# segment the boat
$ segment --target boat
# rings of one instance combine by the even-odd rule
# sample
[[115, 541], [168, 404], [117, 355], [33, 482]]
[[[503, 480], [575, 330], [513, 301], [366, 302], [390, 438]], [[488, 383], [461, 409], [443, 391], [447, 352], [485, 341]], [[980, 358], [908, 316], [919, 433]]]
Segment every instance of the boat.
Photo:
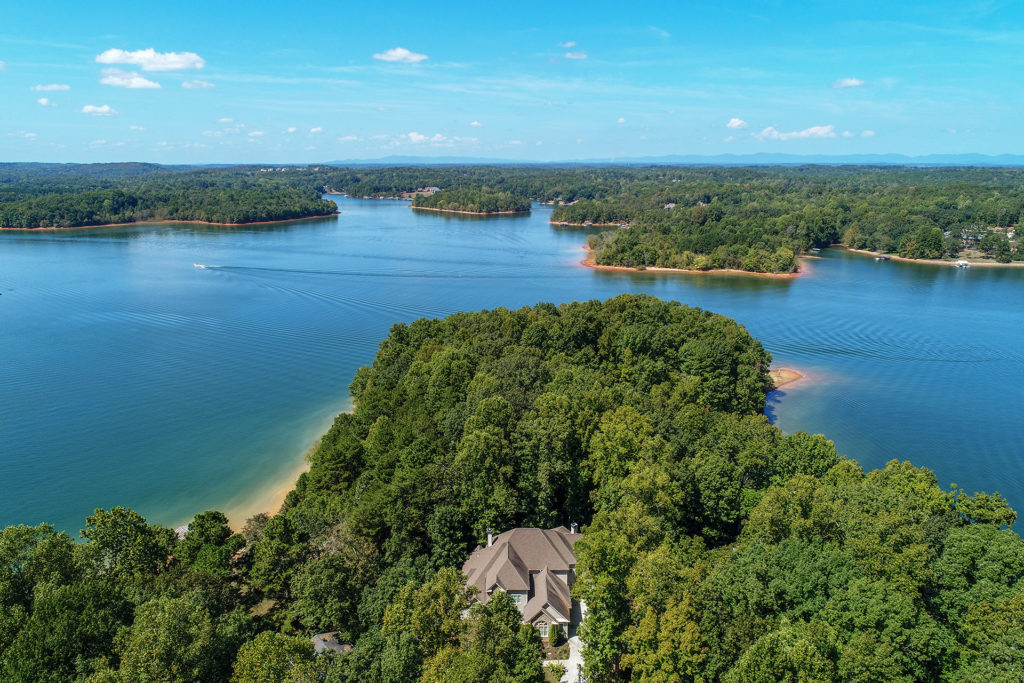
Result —
[[959, 260], [952, 265], [957, 268], [968, 268], [971, 264], [967, 261], [963, 260]]
[[890, 260], [890, 257], [886, 255], [880, 255], [875, 257], [876, 262], [877, 261], [886, 261]]
[[821, 249], [819, 248], [811, 248], [810, 251], [812, 253], [816, 253], [814, 254], [820, 253]]

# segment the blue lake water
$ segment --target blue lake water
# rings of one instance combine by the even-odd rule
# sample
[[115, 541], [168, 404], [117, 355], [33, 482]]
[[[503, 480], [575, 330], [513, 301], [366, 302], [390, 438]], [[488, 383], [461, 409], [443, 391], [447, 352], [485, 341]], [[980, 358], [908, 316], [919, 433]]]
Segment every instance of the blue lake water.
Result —
[[872, 469], [895, 457], [933, 468], [941, 484], [1002, 493], [1024, 510], [1024, 441], [1020, 424], [1024, 393], [1024, 269], [954, 268], [887, 262], [829, 249], [809, 263], [811, 274], [790, 281], [742, 276], [601, 272], [579, 266], [586, 233], [549, 226], [549, 207], [536, 207], [531, 215], [478, 219], [411, 210], [406, 203], [333, 197], [343, 209], [339, 217], [248, 228], [172, 225], [0, 234], [0, 524], [51, 522], [74, 533], [94, 508], [128, 504], [153, 521], [176, 526], [203, 509], [223, 509], [237, 521], [261, 509], [294, 477], [308, 448], [347, 404], [348, 385], [357, 367], [370, 362], [392, 323], [460, 311], [610, 297], [623, 292], [644, 292], [712, 310], [737, 319], [767, 347], [780, 365], [802, 369], [808, 378], [770, 396], [769, 414], [784, 431], [824, 432], [845, 453]]

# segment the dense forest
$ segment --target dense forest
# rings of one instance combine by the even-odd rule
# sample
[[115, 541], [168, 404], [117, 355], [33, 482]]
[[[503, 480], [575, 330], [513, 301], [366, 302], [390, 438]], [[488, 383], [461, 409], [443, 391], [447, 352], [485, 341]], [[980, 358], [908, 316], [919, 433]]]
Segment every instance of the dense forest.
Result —
[[529, 199], [554, 204], [553, 223], [628, 224], [587, 238], [597, 264], [636, 267], [664, 267], [705, 270], [726, 268], [783, 274], [798, 269], [798, 256], [812, 249], [837, 244], [918, 259], [967, 257], [1007, 263], [1024, 259], [1024, 247], [1016, 230], [1024, 207], [1024, 169], [872, 167], [868, 166], [720, 167], [627, 166], [609, 167], [557, 165], [336, 168], [331, 166], [206, 168], [166, 167], [149, 164], [0, 164], [0, 227], [72, 226], [155, 219], [201, 220], [234, 223], [276, 220], [331, 213], [331, 204], [320, 199], [320, 192], [340, 192], [359, 197], [401, 197], [427, 185], [442, 189], [432, 196], [417, 196], [413, 205], [459, 212], [528, 211]]
[[[338, 416], [277, 516], [256, 515], [236, 534], [217, 511], [197, 515], [183, 539], [123, 508], [97, 511], [87, 519], [80, 544], [48, 527], [9, 527], [0, 532], [0, 679], [12, 681], [326, 681], [330, 682], [473, 681], [542, 682], [541, 643], [534, 628], [522, 625], [510, 598], [473, 606], [457, 569], [489, 528], [582, 524], [576, 594], [590, 609], [581, 629], [588, 681], [1018, 681], [1024, 664], [1024, 543], [1010, 527], [1017, 517], [1000, 496], [941, 489], [931, 471], [897, 461], [867, 474], [820, 435], [783, 435], [763, 416], [770, 355], [740, 325], [719, 315], [646, 296], [623, 295], [610, 300], [453, 315], [394, 325], [371, 366], [360, 368], [350, 386], [356, 409]], [[310, 634], [334, 630], [355, 647], [347, 654], [313, 656]]]
[[413, 208], [425, 208], [443, 211], [478, 213], [495, 213], [528, 212], [531, 206], [530, 198], [515, 195], [509, 192], [494, 192], [485, 187], [481, 189], [459, 188], [439, 191], [429, 195], [419, 195], [414, 198], [412, 204]]
[[47, 164], [45, 170], [31, 168], [27, 171], [15, 164], [0, 170], [0, 228], [74, 227], [147, 221], [174, 220], [237, 224], [293, 219], [334, 214], [337, 205], [321, 198], [319, 190], [312, 183], [294, 184], [253, 172], [205, 170], [174, 171], [150, 164], [110, 164], [79, 167], [77, 171]]

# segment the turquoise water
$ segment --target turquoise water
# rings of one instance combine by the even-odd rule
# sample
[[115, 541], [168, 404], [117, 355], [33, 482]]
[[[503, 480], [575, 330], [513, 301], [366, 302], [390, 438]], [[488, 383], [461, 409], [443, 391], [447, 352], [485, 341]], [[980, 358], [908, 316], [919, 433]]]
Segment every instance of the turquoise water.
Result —
[[548, 226], [549, 207], [536, 207], [532, 215], [478, 219], [409, 210], [405, 203], [334, 198], [343, 210], [336, 218], [237, 229], [184, 225], [0, 234], [0, 525], [46, 521], [75, 532], [95, 506], [131, 505], [153, 521], [178, 525], [205, 508], [219, 508], [243, 519], [295, 473], [304, 453], [347, 403], [347, 386], [357, 367], [370, 362], [392, 322], [459, 311], [609, 297], [624, 292], [644, 292], [721, 312], [742, 322], [782, 364], [804, 370], [809, 378], [772, 395], [768, 412], [782, 429], [822, 432], [868, 468], [898, 457], [934, 469], [942, 485], [955, 482], [969, 490], [998, 490], [1024, 509], [1024, 449], [1019, 418], [1024, 400], [1024, 269], [968, 269], [889, 263], [830, 249], [811, 262], [811, 275], [787, 281], [742, 276], [599, 272], [579, 266], [585, 233]]

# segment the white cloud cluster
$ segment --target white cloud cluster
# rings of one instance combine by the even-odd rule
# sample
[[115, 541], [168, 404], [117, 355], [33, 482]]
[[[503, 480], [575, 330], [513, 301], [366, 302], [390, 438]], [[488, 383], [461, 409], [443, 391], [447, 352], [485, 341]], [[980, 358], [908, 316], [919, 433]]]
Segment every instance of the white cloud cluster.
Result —
[[735, 130], [744, 129], [750, 125], [745, 121], [736, 117], [732, 117], [726, 125], [727, 128]]
[[38, 92], [57, 91], [65, 91], [70, 90], [70, 86], [65, 84], [40, 84], [32, 87], [31, 89]]
[[285, 132], [289, 134], [295, 133], [297, 130], [297, 128], [293, 126], [287, 128]]
[[616, 120], [618, 124], [622, 124], [626, 123], [626, 119], [624, 117], [620, 117]]
[[825, 138], [832, 138], [836, 137], [834, 124], [824, 126], [814, 126], [798, 131], [782, 132], [771, 126], [764, 129], [756, 136], [760, 139], [777, 140], [783, 141], [794, 139]]
[[181, 87], [188, 89], [197, 89], [210, 88], [214, 87], [214, 83], [199, 79], [193, 79], [191, 80], [182, 82]]
[[[478, 142], [478, 138], [453, 137], [449, 138], [439, 133], [429, 136], [414, 131], [407, 134], [402, 135], [392, 141], [393, 145], [406, 142], [418, 145], [428, 144], [432, 146], [449, 147], [457, 144]], [[354, 139], [359, 139], [352, 136], [346, 136]], [[342, 137], [338, 141], [346, 141]]]
[[130, 124], [129, 129], [135, 131], [143, 131], [146, 129], [142, 126], [136, 125], [131, 125]]
[[117, 114], [117, 111], [106, 104], [100, 105], [95, 105], [87, 104], [80, 109], [80, 113], [98, 116], [112, 116]]
[[102, 84], [131, 89], [153, 89], [162, 88], [159, 83], [147, 79], [136, 72], [126, 72], [119, 68], [114, 67], [112, 68], [107, 68], [102, 71], [103, 76], [99, 82]]
[[855, 87], [861, 87], [866, 85], [865, 81], [857, 78], [841, 78], [832, 83], [832, 87], [836, 89], [843, 89]]
[[389, 62], [412, 63], [417, 63], [428, 59], [428, 55], [415, 53], [403, 47], [395, 47], [380, 53], [373, 54], [373, 58], [379, 60]]
[[584, 60], [588, 58], [588, 54], [583, 51], [575, 51], [573, 52], [568, 52], [564, 55], [566, 59], [575, 60]]
[[323, 127], [319, 126], [315, 126], [310, 129], [310, 134], [317, 134], [322, 132], [323, 131]]
[[233, 118], [229, 117], [222, 117], [217, 120], [217, 123], [225, 124], [233, 122]]
[[358, 141], [362, 139], [357, 136], [353, 135], [347, 135], [345, 136], [341, 136], [337, 138], [338, 142], [347, 142]]
[[95, 58], [96, 63], [111, 64], [130, 64], [139, 66], [143, 71], [171, 71], [204, 68], [205, 60], [195, 53], [189, 52], [175, 53], [177, 52], [158, 53], [152, 48], [142, 50], [128, 51], [113, 48], [105, 51]]
[[875, 131], [873, 130], [868, 129], [861, 132], [861, 136], [864, 137], [874, 137], [875, 135]]
[[559, 47], [563, 48], [568, 49], [575, 47], [577, 45], [576, 41], [568, 41], [563, 43], [559, 43]]
[[37, 103], [42, 106], [47, 107], [52, 107], [57, 105], [45, 97], [42, 97], [37, 99]]
[[468, 124], [472, 127], [478, 127], [478, 128], [483, 126], [483, 124], [476, 120], [475, 120]]
[[39, 136], [33, 132], [19, 131], [16, 132], [8, 133], [8, 137], [17, 137], [22, 138], [28, 140], [34, 140]]

